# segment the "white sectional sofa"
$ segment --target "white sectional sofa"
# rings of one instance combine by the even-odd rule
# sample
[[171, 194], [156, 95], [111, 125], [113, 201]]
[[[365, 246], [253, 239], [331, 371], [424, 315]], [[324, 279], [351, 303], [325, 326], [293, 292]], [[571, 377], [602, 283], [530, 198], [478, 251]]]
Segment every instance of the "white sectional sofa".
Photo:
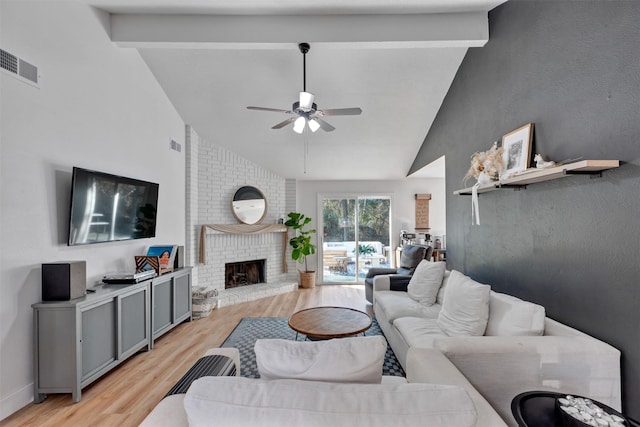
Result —
[[393, 291], [389, 289], [389, 279], [378, 275], [374, 280], [374, 312], [380, 327], [401, 364], [407, 371], [422, 364], [416, 357], [415, 349], [431, 349], [439, 351], [453, 364], [509, 425], [517, 425], [511, 413], [510, 403], [515, 396], [525, 391], [544, 390], [587, 396], [619, 410], [621, 406], [620, 351], [615, 348], [584, 333], [546, 317], [544, 308], [511, 296], [491, 291], [489, 286], [480, 284], [456, 271], [445, 271], [444, 264], [423, 261], [416, 270], [406, 291]]
[[[141, 427], [232, 426], [341, 426], [366, 425], [371, 427], [397, 425], [428, 427], [507, 427], [505, 423], [497, 413], [450, 361], [437, 350], [412, 348], [408, 351], [406, 363], [407, 378], [397, 377], [380, 377], [380, 365], [376, 369], [379, 383], [358, 383], [357, 375], [371, 376], [371, 348], [347, 349], [328, 348], [323, 356], [309, 358], [307, 354], [302, 354], [298, 361], [292, 360], [291, 355], [297, 352], [286, 343], [275, 343], [269, 347], [279, 352], [269, 361], [262, 360], [259, 351], [265, 354], [264, 346], [256, 351], [259, 369], [270, 380], [229, 377], [205, 377], [195, 381], [185, 394], [176, 394], [165, 397], [142, 422]], [[308, 380], [309, 376], [326, 375], [344, 377], [344, 369], [333, 369], [336, 365], [344, 367], [351, 365], [353, 370], [345, 382]], [[386, 348], [386, 341], [380, 336], [332, 340], [338, 345], [349, 345], [349, 340], [376, 339], [382, 340], [381, 359]], [[232, 358], [238, 363], [237, 349], [210, 349], [206, 354], [222, 354]], [[290, 372], [296, 379], [277, 378], [284, 371]], [[271, 369], [264, 368], [271, 363]]]

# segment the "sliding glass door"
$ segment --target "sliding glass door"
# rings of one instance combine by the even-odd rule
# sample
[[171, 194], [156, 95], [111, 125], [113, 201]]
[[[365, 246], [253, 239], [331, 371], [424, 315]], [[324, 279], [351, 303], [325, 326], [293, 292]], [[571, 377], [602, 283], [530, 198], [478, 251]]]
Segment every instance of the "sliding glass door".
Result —
[[388, 266], [391, 254], [390, 248], [391, 196], [352, 195], [346, 196], [339, 196], [320, 196], [319, 205], [322, 211], [321, 238], [322, 246], [321, 250], [322, 278], [322, 283], [351, 283], [362, 282], [371, 267]]

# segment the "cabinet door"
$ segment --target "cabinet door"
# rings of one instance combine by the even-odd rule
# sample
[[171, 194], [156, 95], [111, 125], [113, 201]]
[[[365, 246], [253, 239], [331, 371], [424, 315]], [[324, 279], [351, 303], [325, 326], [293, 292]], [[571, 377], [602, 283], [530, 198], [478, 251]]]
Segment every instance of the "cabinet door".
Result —
[[164, 329], [170, 327], [173, 321], [172, 313], [173, 311], [173, 299], [172, 282], [170, 278], [162, 281], [153, 283], [152, 300], [153, 298], [153, 318], [152, 322], [153, 326], [153, 333], [154, 337]]
[[174, 321], [180, 321], [189, 317], [191, 309], [191, 291], [190, 274], [186, 274], [174, 278], [175, 304], [175, 312]]
[[109, 300], [102, 304], [87, 309], [81, 312], [82, 322], [82, 379], [86, 378], [103, 367], [116, 360], [117, 355], [116, 340], [116, 298]]
[[44, 389], [71, 388], [75, 382], [77, 373], [76, 368], [78, 362], [76, 352], [77, 346], [81, 344], [76, 342], [76, 312], [73, 308], [57, 310], [36, 310], [37, 364], [37, 376], [38, 386]]
[[148, 324], [147, 289], [145, 288], [138, 291], [127, 295], [120, 296], [120, 336], [121, 342], [120, 355], [125, 357], [129, 353], [137, 351], [140, 347], [149, 341], [148, 334], [149, 329]]

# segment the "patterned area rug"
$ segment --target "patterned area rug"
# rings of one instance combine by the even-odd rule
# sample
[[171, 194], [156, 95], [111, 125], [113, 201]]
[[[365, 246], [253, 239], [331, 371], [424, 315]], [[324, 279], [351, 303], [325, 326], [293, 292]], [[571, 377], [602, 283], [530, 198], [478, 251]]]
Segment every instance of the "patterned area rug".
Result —
[[[296, 340], [296, 332], [289, 327], [287, 318], [243, 318], [229, 336], [224, 342], [221, 347], [233, 347], [238, 349], [240, 354], [241, 376], [251, 378], [259, 378], [259, 375], [255, 358], [254, 347], [256, 339], [281, 339]], [[406, 376], [394, 353], [388, 345], [383, 366], [383, 375], [396, 376]], [[373, 322], [371, 328], [365, 332], [367, 336], [378, 335], [383, 335], [375, 318], [373, 318]], [[304, 341], [306, 336], [298, 333], [297, 341]]]

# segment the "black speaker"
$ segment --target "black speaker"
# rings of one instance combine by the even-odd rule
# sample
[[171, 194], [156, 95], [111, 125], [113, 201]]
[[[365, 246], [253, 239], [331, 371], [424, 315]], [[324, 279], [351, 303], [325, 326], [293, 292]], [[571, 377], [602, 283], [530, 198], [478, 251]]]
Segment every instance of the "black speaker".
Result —
[[81, 297], [86, 295], [86, 261], [68, 261], [66, 262], [59, 262], [42, 264], [42, 301], [64, 301]]

